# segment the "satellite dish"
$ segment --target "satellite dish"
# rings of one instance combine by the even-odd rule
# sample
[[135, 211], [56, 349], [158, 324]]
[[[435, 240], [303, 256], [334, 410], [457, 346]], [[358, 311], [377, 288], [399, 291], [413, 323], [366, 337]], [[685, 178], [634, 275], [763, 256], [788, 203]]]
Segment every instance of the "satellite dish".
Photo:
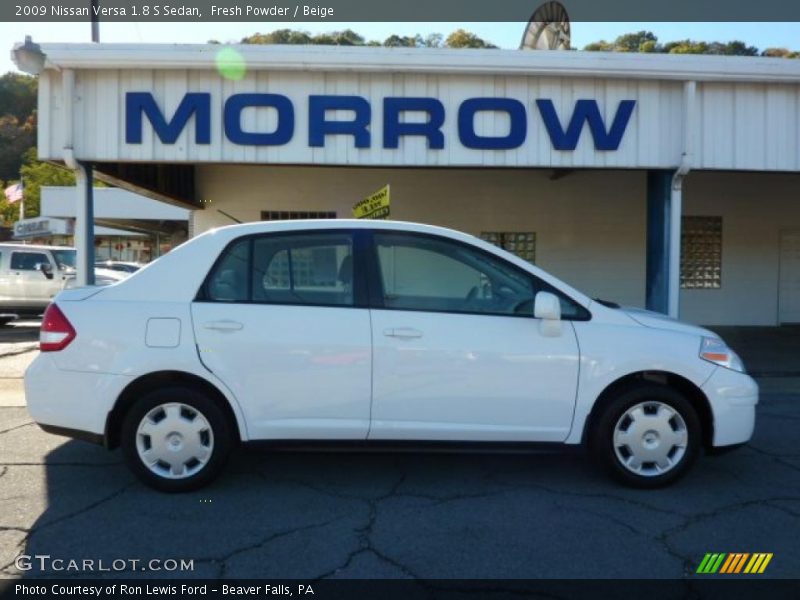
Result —
[[533, 14], [523, 34], [520, 46], [521, 50], [570, 50], [570, 24], [567, 11], [559, 1], [551, 0], [540, 5]]

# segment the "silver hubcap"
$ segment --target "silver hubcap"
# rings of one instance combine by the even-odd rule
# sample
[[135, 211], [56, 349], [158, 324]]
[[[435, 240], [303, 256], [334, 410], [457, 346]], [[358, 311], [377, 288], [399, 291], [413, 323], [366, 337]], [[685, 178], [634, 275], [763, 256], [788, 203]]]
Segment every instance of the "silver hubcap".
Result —
[[615, 426], [613, 443], [616, 455], [621, 464], [629, 471], [638, 475], [649, 477], [660, 475], [673, 469], [679, 464], [685, 455], [688, 443], [688, 432], [684, 419], [673, 407], [658, 401], [647, 401], [634, 406], [624, 413]]
[[180, 479], [192, 476], [198, 472], [206, 465], [212, 454], [214, 443], [213, 433], [210, 424], [203, 414], [191, 406], [180, 403], [166, 403], [153, 408], [142, 419], [138, 427], [136, 443], [138, 455], [142, 462], [150, 471], [163, 478]]

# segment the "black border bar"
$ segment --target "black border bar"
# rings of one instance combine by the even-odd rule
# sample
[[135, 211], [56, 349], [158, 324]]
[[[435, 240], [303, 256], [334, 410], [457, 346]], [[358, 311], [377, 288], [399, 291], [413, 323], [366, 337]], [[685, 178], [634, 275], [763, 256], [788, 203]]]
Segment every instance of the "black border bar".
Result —
[[[256, 22], [266, 25], [271, 23], [342, 22], [528, 22], [535, 9], [546, 0], [404, 0], [400, 2], [393, 0], [98, 0], [99, 22]], [[794, 0], [641, 0], [561, 0], [573, 22], [759, 22], [800, 21], [800, 2]], [[0, 22], [90, 22], [92, 9], [90, 0], [3, 0], [0, 4]]]
[[[211, 580], [59, 579], [0, 580], [0, 599], [78, 600], [96, 598], [103, 600], [119, 600], [146, 597], [174, 600], [212, 600], [250, 598], [261, 600], [287, 598], [312, 598], [316, 600], [344, 600], [379, 598], [383, 600], [428, 600], [432, 598], [508, 600], [531, 599], [557, 599], [646, 598], [650, 600], [681, 598], [723, 600], [743, 600], [761, 597], [773, 600], [796, 599], [800, 590], [800, 581], [788, 579], [762, 579], [758, 577], [713, 575], [676, 580], [588, 580], [381, 580], [347, 579], [304, 580]], [[258, 591], [246, 595], [230, 592], [231, 586], [258, 587]], [[139, 596], [121, 592], [122, 586], [141, 587], [143, 595]]]

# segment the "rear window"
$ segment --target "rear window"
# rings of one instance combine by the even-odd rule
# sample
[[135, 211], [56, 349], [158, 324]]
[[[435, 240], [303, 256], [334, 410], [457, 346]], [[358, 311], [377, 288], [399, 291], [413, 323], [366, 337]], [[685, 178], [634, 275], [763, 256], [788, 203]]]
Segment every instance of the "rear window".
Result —
[[330, 232], [305, 234], [268, 235], [246, 238], [230, 245], [210, 273], [204, 286], [202, 300], [216, 302], [352, 306], [354, 302], [353, 289], [353, 260], [352, 236], [348, 233]]

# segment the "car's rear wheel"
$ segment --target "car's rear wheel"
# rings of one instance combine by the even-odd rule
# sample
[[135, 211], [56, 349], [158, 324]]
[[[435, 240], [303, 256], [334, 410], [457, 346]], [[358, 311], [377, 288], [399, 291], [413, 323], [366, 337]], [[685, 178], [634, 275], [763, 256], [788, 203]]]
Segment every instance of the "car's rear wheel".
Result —
[[651, 488], [667, 485], [684, 475], [691, 466], [699, 453], [701, 437], [701, 426], [696, 410], [684, 396], [674, 389], [659, 385], [645, 385], [628, 390], [606, 405], [594, 424], [591, 434], [590, 447], [595, 458], [618, 480], [632, 487]]
[[124, 418], [121, 435], [121, 443], [126, 460], [133, 471], [144, 483], [158, 490], [169, 492], [183, 492], [200, 488], [215, 478], [223, 468], [232, 444], [232, 434], [230, 425], [224, 413], [214, 401], [196, 390], [181, 386], [172, 386], [150, 392], [134, 403]]

